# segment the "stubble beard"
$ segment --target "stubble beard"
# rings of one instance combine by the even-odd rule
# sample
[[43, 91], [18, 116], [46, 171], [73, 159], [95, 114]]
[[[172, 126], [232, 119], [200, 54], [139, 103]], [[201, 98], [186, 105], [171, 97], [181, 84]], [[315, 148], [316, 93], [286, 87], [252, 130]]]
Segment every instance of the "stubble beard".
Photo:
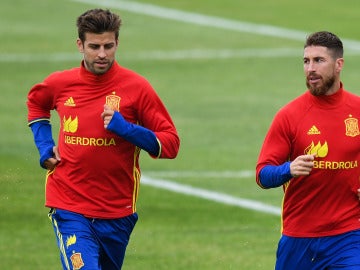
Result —
[[90, 72], [96, 75], [101, 75], [106, 73], [111, 67], [114, 61], [108, 63], [108, 64], [107, 68], [103, 69], [100, 69], [95, 67], [95, 63], [94, 61], [92, 62], [88, 61], [85, 59], [84, 58], [85, 65]]

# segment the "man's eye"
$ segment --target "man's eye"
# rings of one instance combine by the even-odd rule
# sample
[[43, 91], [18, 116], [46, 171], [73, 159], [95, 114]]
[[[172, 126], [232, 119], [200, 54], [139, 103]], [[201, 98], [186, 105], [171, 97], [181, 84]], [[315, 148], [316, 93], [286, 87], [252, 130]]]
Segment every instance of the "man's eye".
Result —
[[114, 45], [113, 44], [109, 44], [104, 46], [106, 50], [107, 49], [110, 49], [114, 47]]

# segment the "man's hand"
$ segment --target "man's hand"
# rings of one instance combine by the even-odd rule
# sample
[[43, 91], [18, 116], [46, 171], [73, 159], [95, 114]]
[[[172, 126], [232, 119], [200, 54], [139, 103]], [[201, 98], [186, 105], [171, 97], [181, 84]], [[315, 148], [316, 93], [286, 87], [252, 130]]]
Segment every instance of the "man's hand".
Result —
[[114, 114], [114, 110], [111, 109], [109, 105], [105, 104], [104, 106], [104, 110], [101, 115], [102, 118], [104, 122], [104, 128], [107, 129], [107, 127], [111, 120]]
[[315, 155], [302, 155], [300, 156], [299, 156], [294, 160], [290, 163], [290, 172], [293, 177], [296, 177], [309, 175], [314, 165], [314, 161]]
[[53, 147], [54, 157], [50, 158], [45, 161], [44, 162], [44, 166], [49, 170], [54, 170], [57, 165], [60, 161], [61, 160], [57, 145]]

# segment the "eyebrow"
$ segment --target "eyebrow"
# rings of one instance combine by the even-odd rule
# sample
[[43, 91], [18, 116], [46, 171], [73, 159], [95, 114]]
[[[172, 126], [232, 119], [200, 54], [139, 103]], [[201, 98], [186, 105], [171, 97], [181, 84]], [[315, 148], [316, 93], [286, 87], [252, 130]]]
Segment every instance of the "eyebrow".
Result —
[[[103, 43], [104, 47], [106, 45], [114, 44], [117, 42], [112, 41], [104, 44]], [[89, 42], [88, 45], [101, 45], [101, 44], [94, 42]]]

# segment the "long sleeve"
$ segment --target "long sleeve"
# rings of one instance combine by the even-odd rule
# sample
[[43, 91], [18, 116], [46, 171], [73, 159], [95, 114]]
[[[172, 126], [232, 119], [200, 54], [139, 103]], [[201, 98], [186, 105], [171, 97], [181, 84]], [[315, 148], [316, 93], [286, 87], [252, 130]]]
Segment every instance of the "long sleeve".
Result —
[[267, 189], [268, 188], [273, 188], [281, 186], [292, 178], [292, 176], [290, 173], [290, 162], [286, 162], [283, 164], [278, 166], [268, 165], [262, 168], [259, 174], [259, 182], [260, 186]]

